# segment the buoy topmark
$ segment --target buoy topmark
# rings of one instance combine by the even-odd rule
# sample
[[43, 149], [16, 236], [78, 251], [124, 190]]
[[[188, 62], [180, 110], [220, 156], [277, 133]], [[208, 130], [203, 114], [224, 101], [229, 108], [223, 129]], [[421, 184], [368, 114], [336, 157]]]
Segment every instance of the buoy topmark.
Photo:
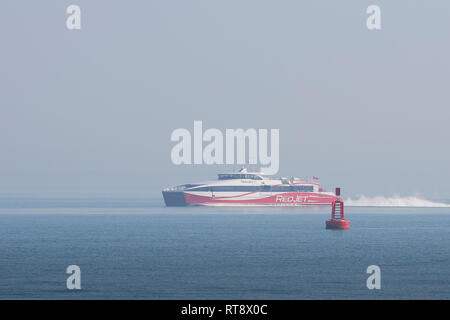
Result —
[[350, 221], [344, 219], [344, 204], [341, 198], [340, 197], [340, 188], [336, 188], [336, 196], [339, 196], [338, 197], [332, 204], [331, 220], [327, 220], [326, 223], [326, 229], [349, 229], [350, 225]]

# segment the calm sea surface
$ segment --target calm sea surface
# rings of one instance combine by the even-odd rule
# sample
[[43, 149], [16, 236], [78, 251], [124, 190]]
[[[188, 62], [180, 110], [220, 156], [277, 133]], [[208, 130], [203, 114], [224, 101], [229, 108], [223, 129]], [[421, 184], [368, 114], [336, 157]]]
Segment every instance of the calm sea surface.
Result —
[[[329, 209], [301, 208], [220, 208], [206, 207], [166, 208], [160, 199], [0, 199], [0, 299], [351, 299], [450, 299], [450, 208], [404, 208], [346, 207], [346, 218], [351, 221], [351, 229], [346, 231], [325, 230], [325, 221], [330, 217]], [[73, 264], [81, 267], [81, 290], [67, 290], [66, 285], [66, 267]], [[366, 285], [368, 265], [378, 265], [381, 269], [381, 290], [368, 290]]]

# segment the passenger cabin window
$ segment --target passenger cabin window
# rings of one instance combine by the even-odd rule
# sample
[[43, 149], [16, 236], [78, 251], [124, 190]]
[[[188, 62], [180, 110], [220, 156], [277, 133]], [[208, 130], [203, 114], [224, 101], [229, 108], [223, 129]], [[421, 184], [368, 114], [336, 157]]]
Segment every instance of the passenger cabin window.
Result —
[[313, 186], [309, 185], [293, 185], [285, 186], [287, 185], [283, 185], [279, 186], [273, 186], [272, 191], [275, 192], [313, 192]]
[[249, 185], [242, 185], [238, 186], [203, 186], [190, 189], [190, 191], [207, 192], [313, 192], [313, 186], [303, 185], [296, 186], [294, 185], [289, 186], [283, 185], [277, 186], [263, 185], [259, 186]]
[[238, 179], [245, 179], [258, 180], [262, 180], [262, 178], [260, 176], [252, 174], [219, 174], [218, 176], [219, 180], [223, 180]]

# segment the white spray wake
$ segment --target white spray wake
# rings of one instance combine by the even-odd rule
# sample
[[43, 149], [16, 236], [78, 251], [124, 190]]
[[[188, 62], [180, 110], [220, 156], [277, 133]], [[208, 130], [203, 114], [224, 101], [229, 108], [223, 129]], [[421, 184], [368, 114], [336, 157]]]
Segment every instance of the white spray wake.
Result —
[[448, 204], [430, 201], [417, 197], [413, 196], [407, 197], [402, 197], [395, 195], [393, 197], [389, 197], [379, 196], [371, 197], [361, 196], [357, 199], [353, 199], [349, 198], [344, 201], [345, 205], [350, 206], [367, 206], [390, 207], [450, 207], [450, 205]]

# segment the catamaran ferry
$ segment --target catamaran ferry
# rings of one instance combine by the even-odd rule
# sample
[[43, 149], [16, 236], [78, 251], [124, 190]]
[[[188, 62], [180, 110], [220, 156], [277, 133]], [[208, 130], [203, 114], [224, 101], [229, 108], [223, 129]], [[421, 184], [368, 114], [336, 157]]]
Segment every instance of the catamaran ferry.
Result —
[[261, 173], [255, 172], [249, 172], [244, 168], [237, 172], [225, 173], [218, 174], [218, 180], [194, 184], [186, 184], [167, 188], [162, 191], [163, 196], [166, 206], [173, 206], [203, 205], [212, 206], [292, 206], [315, 205], [330, 205], [340, 197], [332, 192], [326, 192], [317, 181], [317, 177], [312, 181], [307, 181], [294, 177], [273, 179], [265, 176]]

